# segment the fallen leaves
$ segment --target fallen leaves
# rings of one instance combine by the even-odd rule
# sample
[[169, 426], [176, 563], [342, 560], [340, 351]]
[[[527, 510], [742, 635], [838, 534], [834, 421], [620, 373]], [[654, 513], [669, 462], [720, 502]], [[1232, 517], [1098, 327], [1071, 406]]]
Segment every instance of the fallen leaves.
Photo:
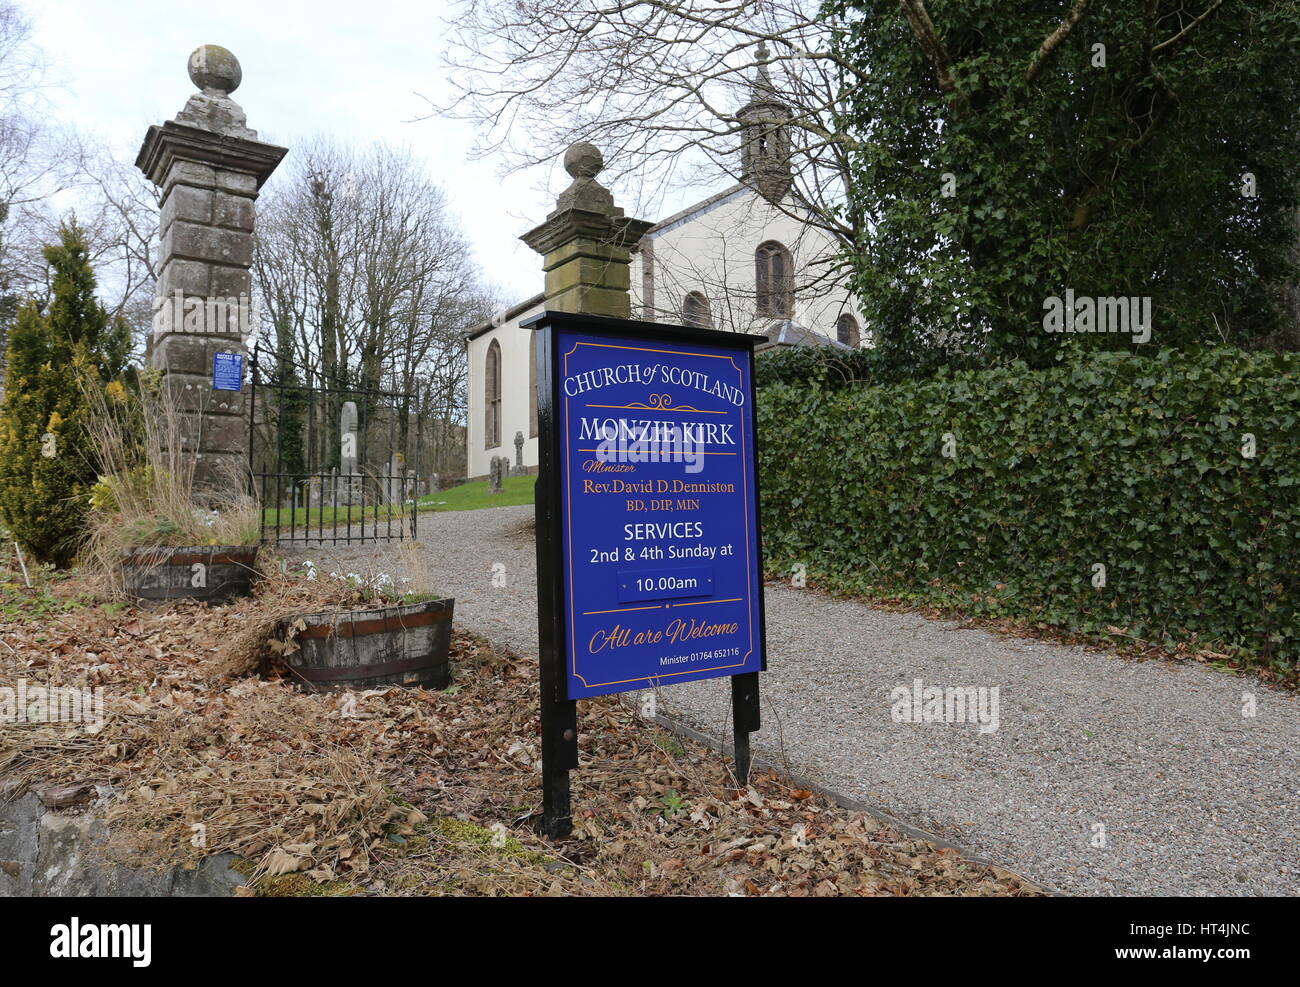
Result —
[[249, 600], [214, 610], [200, 604], [180, 603], [108, 617], [98, 608], [62, 615], [58, 625], [1, 624], [0, 674], [31, 679], [35, 667], [48, 684], [102, 684], [107, 695], [107, 723], [97, 736], [65, 724], [0, 731], [0, 772], [40, 783], [99, 783], [118, 793], [108, 812], [112, 853], [123, 861], [184, 862], [226, 850], [251, 860], [250, 889], [264, 876], [387, 894], [645, 895], [1022, 895], [1039, 893], [1014, 875], [911, 838], [868, 815], [842, 810], [807, 788], [790, 788], [774, 775], [759, 776], [738, 792], [721, 756], [688, 740], [669, 739], [612, 696], [580, 704], [580, 769], [573, 774], [575, 820], [573, 837], [555, 844], [536, 834], [540, 797], [536, 660], [495, 651], [483, 640], [457, 632], [452, 643], [455, 686], [446, 690], [374, 689], [352, 694], [303, 694], [284, 681], [248, 676], [250, 642], [265, 645], [288, 600], [301, 609], [302, 588], [280, 586], [270, 601]]

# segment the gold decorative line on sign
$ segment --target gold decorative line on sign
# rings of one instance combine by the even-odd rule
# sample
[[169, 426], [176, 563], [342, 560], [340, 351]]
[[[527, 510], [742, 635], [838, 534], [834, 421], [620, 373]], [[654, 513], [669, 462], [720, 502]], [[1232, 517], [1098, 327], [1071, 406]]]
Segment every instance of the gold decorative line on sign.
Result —
[[609, 610], [583, 612], [583, 615], [593, 615], [636, 611], [645, 610], [650, 610], [663, 608], [663, 605], [653, 605], [651, 606], [624, 608]]
[[711, 600], [695, 602], [668, 604], [671, 607], [676, 607], [695, 606], [734, 602], [744, 602], [744, 598], [730, 598], [732, 599]]
[[651, 406], [641, 403], [633, 403], [626, 405], [589, 404], [584, 407], [591, 408], [622, 410], [650, 410], [725, 415], [730, 413], [725, 410], [718, 410], [700, 409], [688, 406], [670, 407]]
[[627, 410], [646, 410], [677, 411], [701, 413], [727, 414], [727, 411], [721, 411], [701, 409], [688, 405], [672, 407], [673, 399], [671, 395], [667, 393], [649, 394], [648, 403], [632, 402], [623, 406], [596, 404], [588, 404], [587, 407], [609, 408]]

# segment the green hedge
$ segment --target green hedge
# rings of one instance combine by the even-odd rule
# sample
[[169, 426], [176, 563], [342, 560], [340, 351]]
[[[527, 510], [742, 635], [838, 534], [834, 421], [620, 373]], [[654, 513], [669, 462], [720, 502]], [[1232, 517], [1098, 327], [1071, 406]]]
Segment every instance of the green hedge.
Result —
[[883, 359], [880, 350], [872, 348], [849, 350], [826, 347], [807, 347], [799, 346], [770, 350], [760, 353], [756, 361], [755, 383], [761, 388], [776, 384], [817, 382], [827, 389], [835, 390], [867, 383], [894, 383], [929, 375], [942, 369], [949, 358], [936, 351], [918, 352], [915, 362], [904, 368], [897, 367], [897, 362]]
[[[768, 381], [759, 389], [758, 410], [765, 551], [773, 570], [804, 564], [810, 576], [839, 591], [900, 597], [986, 616], [1012, 616], [1088, 633], [1113, 633], [1109, 627], [1165, 646], [1182, 642], [1246, 653], [1294, 667], [1300, 654], [1300, 378], [1300, 357], [1223, 349], [1194, 353], [1164, 352], [1150, 358], [1099, 352], [1041, 372], [1014, 366], [995, 370], [942, 372], [928, 379], [878, 386], [823, 379]], [[1244, 434], [1254, 435], [1255, 458], [1243, 456]], [[1094, 589], [1094, 565], [1105, 565], [1105, 586]], [[944, 457], [945, 433], [951, 433], [955, 458]]]

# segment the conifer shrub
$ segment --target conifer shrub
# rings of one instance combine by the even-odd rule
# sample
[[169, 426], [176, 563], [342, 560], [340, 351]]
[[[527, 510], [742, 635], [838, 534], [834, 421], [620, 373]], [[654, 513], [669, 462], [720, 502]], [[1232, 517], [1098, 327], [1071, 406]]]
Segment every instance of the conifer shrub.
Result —
[[31, 300], [21, 307], [7, 342], [4, 398], [0, 406], [0, 516], [12, 537], [37, 561], [63, 567], [71, 562], [84, 538], [90, 488], [97, 477], [87, 438], [88, 414], [84, 384], [123, 389], [133, 382], [128, 369], [130, 334], [124, 320], [111, 318], [95, 297], [96, 284], [84, 236], [75, 223], [62, 227], [60, 244], [46, 247], [43, 254], [52, 271], [52, 288], [48, 304], [42, 306]]

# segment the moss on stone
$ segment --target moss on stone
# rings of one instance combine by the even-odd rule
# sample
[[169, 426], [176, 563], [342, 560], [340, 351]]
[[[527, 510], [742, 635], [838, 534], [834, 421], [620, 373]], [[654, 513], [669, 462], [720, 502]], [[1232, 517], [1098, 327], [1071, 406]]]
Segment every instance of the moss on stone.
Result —
[[333, 897], [361, 895], [364, 889], [345, 881], [338, 880], [321, 883], [313, 880], [301, 872], [272, 876], [268, 874], [253, 880], [253, 875], [256, 871], [256, 865], [248, 859], [238, 858], [230, 864], [232, 869], [250, 879], [247, 885], [257, 897]]
[[317, 882], [300, 872], [275, 876], [265, 876], [254, 881], [250, 886], [257, 897], [336, 897], [363, 895], [363, 889], [346, 881], [338, 880], [323, 882]]
[[543, 864], [551, 862], [551, 858], [541, 853], [525, 848], [519, 840], [507, 834], [503, 838], [491, 829], [468, 821], [447, 817], [434, 817], [427, 825], [428, 831], [446, 841], [487, 856], [496, 856], [531, 864]]

